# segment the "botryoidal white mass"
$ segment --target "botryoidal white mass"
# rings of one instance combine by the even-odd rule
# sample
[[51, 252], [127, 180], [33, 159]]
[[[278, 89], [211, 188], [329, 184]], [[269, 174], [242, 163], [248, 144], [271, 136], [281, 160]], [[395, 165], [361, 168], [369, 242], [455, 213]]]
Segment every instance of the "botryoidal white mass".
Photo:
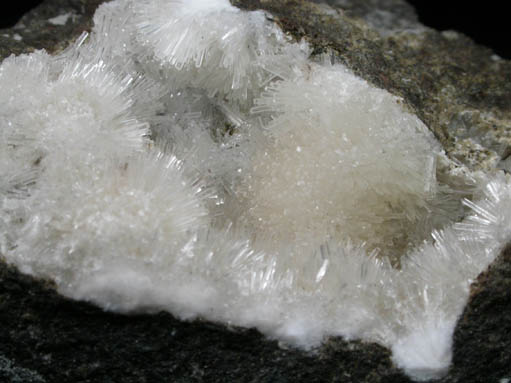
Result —
[[447, 372], [451, 359], [451, 338], [456, 322], [466, 302], [471, 281], [492, 262], [511, 236], [511, 188], [509, 176], [477, 174], [449, 161], [434, 137], [418, 118], [404, 109], [399, 99], [355, 76], [343, 66], [310, 59], [306, 42], [295, 43], [261, 12], [243, 12], [225, 0], [116, 0], [99, 7], [92, 32], [55, 57], [39, 52], [5, 59], [0, 66], [0, 250], [2, 257], [26, 273], [53, 280], [62, 295], [92, 301], [107, 309], [125, 312], [166, 310], [183, 319], [201, 318], [255, 328], [269, 336], [305, 349], [319, 346], [328, 335], [376, 342], [392, 349], [394, 362], [418, 381], [438, 377]]

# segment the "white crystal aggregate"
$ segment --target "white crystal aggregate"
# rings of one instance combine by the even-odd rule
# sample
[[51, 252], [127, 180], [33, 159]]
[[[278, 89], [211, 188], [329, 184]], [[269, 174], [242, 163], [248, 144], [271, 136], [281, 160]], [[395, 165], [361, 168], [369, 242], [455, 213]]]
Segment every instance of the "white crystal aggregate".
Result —
[[91, 301], [111, 311], [168, 311], [183, 319], [203, 318], [238, 326], [255, 327], [268, 336], [304, 349], [317, 348], [329, 335], [375, 342], [391, 349], [394, 362], [417, 381], [445, 375], [451, 360], [451, 340], [456, 322], [467, 300], [470, 284], [495, 258], [511, 236], [511, 184], [507, 175], [474, 173], [450, 161], [426, 126], [402, 105], [402, 100], [358, 78], [344, 66], [310, 58], [306, 42], [294, 42], [262, 12], [243, 12], [224, 0], [148, 0], [138, 1], [116, 0], [98, 7], [93, 31], [55, 57], [40, 51], [3, 60], [0, 69], [0, 254], [23, 272], [54, 281], [59, 292], [69, 297]]

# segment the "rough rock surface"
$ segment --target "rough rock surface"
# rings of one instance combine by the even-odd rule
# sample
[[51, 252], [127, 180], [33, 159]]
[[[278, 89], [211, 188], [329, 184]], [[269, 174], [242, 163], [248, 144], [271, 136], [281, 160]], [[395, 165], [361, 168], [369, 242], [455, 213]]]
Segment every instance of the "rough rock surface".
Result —
[[25, 15], [12, 29], [0, 29], [0, 60], [12, 54], [27, 53], [37, 49], [45, 49], [49, 52], [56, 52], [64, 48], [85, 30], [91, 29], [92, 18], [98, 5], [106, 0], [49, 0]]
[[[201, 322], [183, 323], [164, 313], [152, 315], [123, 315], [108, 313], [86, 303], [71, 301], [56, 294], [49, 283], [24, 276], [0, 261], [0, 382], [333, 382], [409, 382], [408, 378], [392, 365], [389, 352], [378, 345], [332, 339], [323, 347], [313, 353], [281, 348], [277, 342], [265, 339], [254, 330], [228, 329], [224, 326]], [[369, 81], [403, 97], [404, 101], [435, 133], [451, 157], [472, 167], [489, 171], [496, 166], [507, 168], [511, 151], [511, 62], [497, 58], [489, 49], [473, 44], [467, 37], [455, 32], [440, 33], [420, 25], [412, 8], [402, 0], [233, 0], [234, 4], [246, 9], [264, 8], [286, 30], [297, 38], [306, 37], [313, 45], [315, 54], [329, 52], [333, 59], [344, 63]], [[511, 378], [511, 267], [511, 249], [507, 249], [473, 286], [470, 302], [460, 320], [454, 336], [454, 358], [451, 370], [441, 382], [504, 382]], [[102, 0], [47, 0], [44, 4], [24, 17], [14, 28], [0, 31], [0, 58], [41, 48], [54, 52], [63, 48], [83, 30], [88, 28], [95, 9]]]

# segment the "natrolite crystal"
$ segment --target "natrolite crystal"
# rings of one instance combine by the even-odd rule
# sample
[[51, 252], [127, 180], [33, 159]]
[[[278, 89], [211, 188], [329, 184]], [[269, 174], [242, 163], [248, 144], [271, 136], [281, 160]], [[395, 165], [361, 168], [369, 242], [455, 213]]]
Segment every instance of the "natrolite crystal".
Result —
[[243, 12], [224, 0], [116, 0], [99, 7], [93, 30], [53, 57], [42, 51], [3, 60], [0, 69], [0, 254], [25, 273], [53, 280], [62, 295], [92, 301], [111, 311], [168, 311], [183, 319], [202, 318], [258, 329], [269, 336], [305, 349], [319, 346], [325, 337], [337, 335], [376, 342], [392, 350], [394, 362], [419, 381], [444, 375], [451, 361], [451, 339], [456, 321], [466, 302], [471, 281], [492, 262], [511, 235], [511, 183], [506, 174], [484, 175], [450, 161], [429, 129], [393, 95], [366, 82], [327, 57], [311, 57], [307, 43], [294, 41], [262, 12]]

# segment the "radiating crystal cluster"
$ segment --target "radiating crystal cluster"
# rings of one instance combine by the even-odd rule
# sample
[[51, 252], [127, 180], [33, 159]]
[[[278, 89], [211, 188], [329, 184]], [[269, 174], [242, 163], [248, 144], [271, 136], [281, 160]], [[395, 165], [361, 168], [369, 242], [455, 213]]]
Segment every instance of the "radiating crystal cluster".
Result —
[[98, 8], [93, 31], [55, 57], [41, 51], [4, 60], [0, 68], [0, 252], [4, 259], [29, 274], [54, 280], [61, 294], [94, 302], [109, 310], [166, 310], [183, 319], [199, 317], [258, 329], [269, 336], [305, 348], [317, 347], [327, 335], [378, 342], [392, 350], [395, 363], [419, 381], [442, 375], [451, 360], [451, 334], [466, 301], [470, 283], [496, 256], [511, 236], [511, 185], [507, 175], [472, 173], [449, 160], [425, 125], [401, 105], [401, 100], [355, 76], [346, 68], [319, 57], [311, 58], [306, 42], [294, 42], [261, 12], [243, 12], [223, 0], [115, 0]]

